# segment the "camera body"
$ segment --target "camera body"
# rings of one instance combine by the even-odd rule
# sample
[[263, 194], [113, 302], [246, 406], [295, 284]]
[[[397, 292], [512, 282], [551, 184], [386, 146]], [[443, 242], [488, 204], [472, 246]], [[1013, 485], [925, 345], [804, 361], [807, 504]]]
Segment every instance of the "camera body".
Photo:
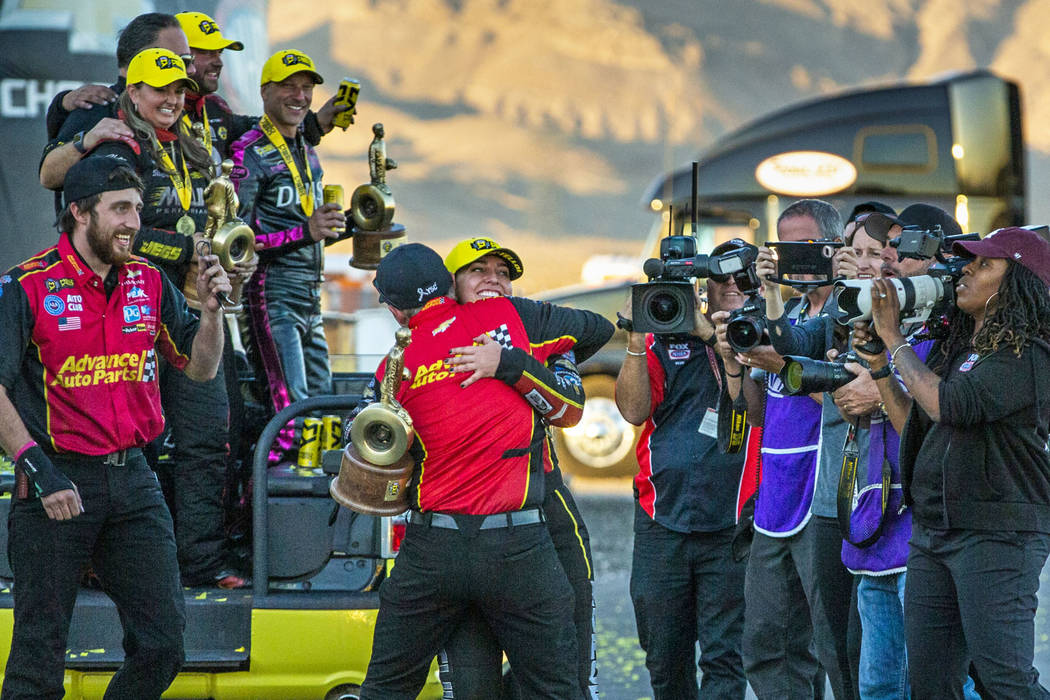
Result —
[[648, 259], [642, 267], [650, 281], [632, 286], [632, 315], [635, 331], [662, 334], [686, 333], [694, 329], [695, 321], [695, 291], [693, 280], [700, 278], [712, 278], [722, 281], [732, 278], [742, 293], [750, 293], [760, 287], [761, 283], [754, 270], [754, 263], [757, 258], [757, 248], [750, 246], [739, 247], [716, 256], [697, 254], [697, 239], [692, 236], [669, 236], [661, 240], [660, 259]]
[[[774, 279], [779, 283], [801, 289], [830, 285], [836, 281], [832, 271], [832, 260], [837, 250], [845, 245], [840, 241], [818, 240], [814, 241], [794, 241], [772, 242], [766, 244], [777, 253], [777, 275]], [[816, 276], [816, 280], [800, 280], [798, 276]]]
[[766, 325], [765, 308], [765, 303], [761, 296], [756, 291], [752, 291], [748, 296], [743, 306], [731, 312], [726, 329], [727, 341], [734, 351], [745, 354], [761, 344], [769, 344], [768, 338], [765, 334]]

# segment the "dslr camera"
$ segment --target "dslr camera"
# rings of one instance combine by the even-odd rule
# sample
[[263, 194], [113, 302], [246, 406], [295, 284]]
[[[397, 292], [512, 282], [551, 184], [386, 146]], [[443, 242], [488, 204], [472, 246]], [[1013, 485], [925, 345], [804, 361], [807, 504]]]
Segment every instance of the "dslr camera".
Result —
[[[890, 278], [900, 305], [900, 323], [925, 322], [932, 317], [945, 316], [955, 302], [955, 283], [962, 277], [962, 271], [969, 259], [950, 256], [951, 246], [955, 241], [980, 239], [977, 233], [973, 233], [945, 236], [939, 225], [929, 229], [906, 227], [900, 237], [890, 240], [889, 245], [896, 249], [899, 257], [923, 260], [934, 259], [938, 261], [928, 269], [927, 274], [906, 278]], [[847, 325], [860, 321], [871, 321], [871, 280], [848, 280], [836, 282], [834, 291], [839, 310], [838, 322]]]
[[754, 270], [754, 263], [757, 257], [757, 248], [738, 239], [739, 247], [717, 255], [697, 254], [697, 238], [687, 235], [675, 235], [661, 239], [660, 259], [652, 258], [644, 262], [643, 269], [649, 281], [632, 286], [632, 310], [633, 324], [636, 331], [663, 334], [687, 333], [693, 330], [695, 323], [695, 289], [693, 281], [698, 278], [711, 278], [719, 281], [734, 280], [743, 294], [759, 288], [760, 283]]

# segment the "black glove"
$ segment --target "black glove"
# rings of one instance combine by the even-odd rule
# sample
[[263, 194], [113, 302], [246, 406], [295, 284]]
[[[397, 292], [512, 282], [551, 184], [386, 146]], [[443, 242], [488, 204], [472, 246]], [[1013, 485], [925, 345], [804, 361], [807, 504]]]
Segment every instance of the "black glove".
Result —
[[43, 451], [39, 445], [34, 445], [22, 452], [16, 463], [16, 467], [21, 468], [30, 480], [38, 497], [42, 498], [58, 491], [75, 489], [74, 484], [58, 470]]

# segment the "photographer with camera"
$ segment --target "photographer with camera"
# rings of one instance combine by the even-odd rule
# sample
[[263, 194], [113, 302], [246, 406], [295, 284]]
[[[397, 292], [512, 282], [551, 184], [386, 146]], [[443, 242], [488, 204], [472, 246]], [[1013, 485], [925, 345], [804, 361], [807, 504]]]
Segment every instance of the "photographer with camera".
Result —
[[[811, 697], [824, 689], [817, 659], [827, 674], [837, 699], [855, 697], [846, 641], [851, 581], [839, 558], [840, 538], [833, 518], [812, 518], [820, 457], [822, 410], [820, 396], [788, 395], [778, 374], [785, 365], [781, 353], [798, 348], [782, 346], [793, 324], [819, 323], [821, 330], [805, 354], [822, 359], [829, 344], [826, 304], [831, 286], [808, 286], [805, 296], [789, 300], [786, 310], [776, 278], [778, 271], [770, 247], [761, 248], [755, 270], [763, 280], [766, 318], [761, 321], [770, 345], [760, 344], [736, 357], [745, 365], [767, 371], [765, 406], [748, 405], [751, 412], [764, 415], [762, 447], [762, 478], [755, 504], [755, 532], [746, 579], [746, 613], [743, 649], [748, 679], [759, 697]], [[800, 200], [784, 210], [777, 223], [779, 241], [834, 241], [842, 231], [841, 217], [829, 203], [818, 200]], [[852, 248], [840, 248], [832, 257], [831, 273], [855, 275]], [[725, 332], [733, 345], [732, 320], [719, 333]]]
[[[628, 301], [619, 325], [629, 332], [627, 353], [616, 382], [616, 403], [625, 420], [635, 425], [645, 425], [637, 446], [640, 469], [634, 481], [636, 499], [632, 571], [630, 588], [639, 635], [656, 700], [675, 700], [700, 697], [743, 698], [747, 687], [741, 657], [745, 563], [735, 561], [731, 550], [745, 451], [725, 455], [718, 448], [718, 411], [728, 374], [739, 380], [741, 368], [734, 362], [725, 368], [713, 349], [714, 329], [709, 315], [739, 308], [745, 301], [734, 274], [712, 274], [707, 281], [708, 310], [704, 314], [693, 286], [693, 331], [669, 334], [640, 332], [635, 326], [643, 323]], [[710, 258], [737, 251], [752, 261], [754, 247], [737, 238], [715, 247]], [[696, 686], [696, 645], [700, 646], [701, 689]], [[737, 441], [748, 444], [744, 420], [739, 421]]]
[[[896, 288], [887, 279], [872, 282], [871, 307], [874, 330], [890, 350], [889, 362], [881, 352], [867, 357], [875, 373], [894, 367], [911, 397], [902, 394], [888, 375], [878, 382], [895, 427], [906, 409], [899, 454], [904, 500], [913, 510], [905, 593], [905, 621], [910, 677], [914, 697], [961, 697], [970, 659], [987, 693], [995, 697], [1047, 697], [1033, 666], [1036, 599], [1040, 573], [1050, 550], [1050, 458], [1046, 452], [1050, 407], [1044, 399], [1050, 389], [1050, 293], [1050, 244], [1029, 230], [1006, 227], [978, 241], [954, 242], [953, 251], [975, 258], [962, 269], [947, 339], [938, 341], [924, 361], [899, 329], [901, 310]], [[856, 338], [864, 340], [871, 334], [858, 326]]]

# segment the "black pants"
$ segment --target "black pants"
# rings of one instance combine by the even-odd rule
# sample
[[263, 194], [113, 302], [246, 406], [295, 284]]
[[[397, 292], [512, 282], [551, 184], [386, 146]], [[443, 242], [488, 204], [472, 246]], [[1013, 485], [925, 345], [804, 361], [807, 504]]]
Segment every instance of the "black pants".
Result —
[[9, 520], [9, 558], [14, 574], [14, 624], [12, 645], [3, 683], [2, 700], [29, 698], [58, 700], [63, 697], [64, 659], [70, 622], [82, 573], [91, 564], [105, 591], [116, 604], [123, 625], [125, 661], [109, 684], [105, 700], [147, 700], [160, 697], [176, 676], [183, 660], [184, 599], [179, 579], [172, 522], [156, 478], [138, 450], [124, 467], [103, 465], [99, 459], [55, 458], [55, 466], [76, 484], [84, 505], [84, 513], [68, 521], [48, 519], [38, 498], [13, 501]]
[[[741, 643], [744, 620], [744, 583], [746, 563], [733, 560], [731, 544], [734, 528], [708, 533], [681, 533], [670, 530], [655, 522], [636, 504], [630, 593], [634, 607], [640, 645], [646, 653], [646, 661], [655, 700], [726, 699], [745, 697], [746, 684], [741, 656]], [[700, 647], [699, 666], [703, 674], [701, 687], [696, 682], [696, 646]]]
[[[598, 696], [594, 633], [594, 608], [592, 588], [593, 573], [589, 534], [572, 494], [562, 481], [560, 473], [556, 470], [547, 475], [545, 484], [546, 494], [543, 507], [547, 520], [547, 526], [559, 560], [573, 590], [573, 620], [576, 633], [577, 667], [582, 697], [595, 700]], [[501, 696], [502, 674], [502, 651], [494, 634], [485, 623], [480, 611], [472, 609], [453, 633], [438, 660], [442, 681], [455, 700], [496, 700]]]
[[1050, 550], [1050, 535], [1030, 532], [996, 532], [953, 530], [931, 530], [913, 521], [905, 594], [905, 627], [910, 681], [914, 698], [961, 698], [970, 659], [989, 698], [1048, 698], [1050, 694], [1041, 686], [1033, 663], [1035, 635], [1034, 622], [1040, 573]]
[[431, 661], [469, 610], [477, 610], [495, 634], [501, 649], [505, 650], [524, 697], [575, 700], [579, 694], [576, 670], [575, 632], [572, 623], [572, 591], [556, 555], [547, 528], [543, 523], [477, 531], [478, 516], [455, 516], [463, 529], [455, 530], [410, 523], [391, 576], [380, 587], [380, 607], [375, 628], [372, 655], [360, 697], [367, 700], [414, 700], [423, 686]]
[[185, 585], [199, 585], [212, 583], [216, 575], [227, 566], [223, 497], [226, 476], [229, 435], [229, 407], [224, 366], [228, 359], [225, 354], [214, 379], [204, 382], [196, 382], [165, 362], [161, 366], [161, 401], [174, 450], [169, 459], [160, 461], [154, 466], [169, 490], [174, 521], [180, 567]]

